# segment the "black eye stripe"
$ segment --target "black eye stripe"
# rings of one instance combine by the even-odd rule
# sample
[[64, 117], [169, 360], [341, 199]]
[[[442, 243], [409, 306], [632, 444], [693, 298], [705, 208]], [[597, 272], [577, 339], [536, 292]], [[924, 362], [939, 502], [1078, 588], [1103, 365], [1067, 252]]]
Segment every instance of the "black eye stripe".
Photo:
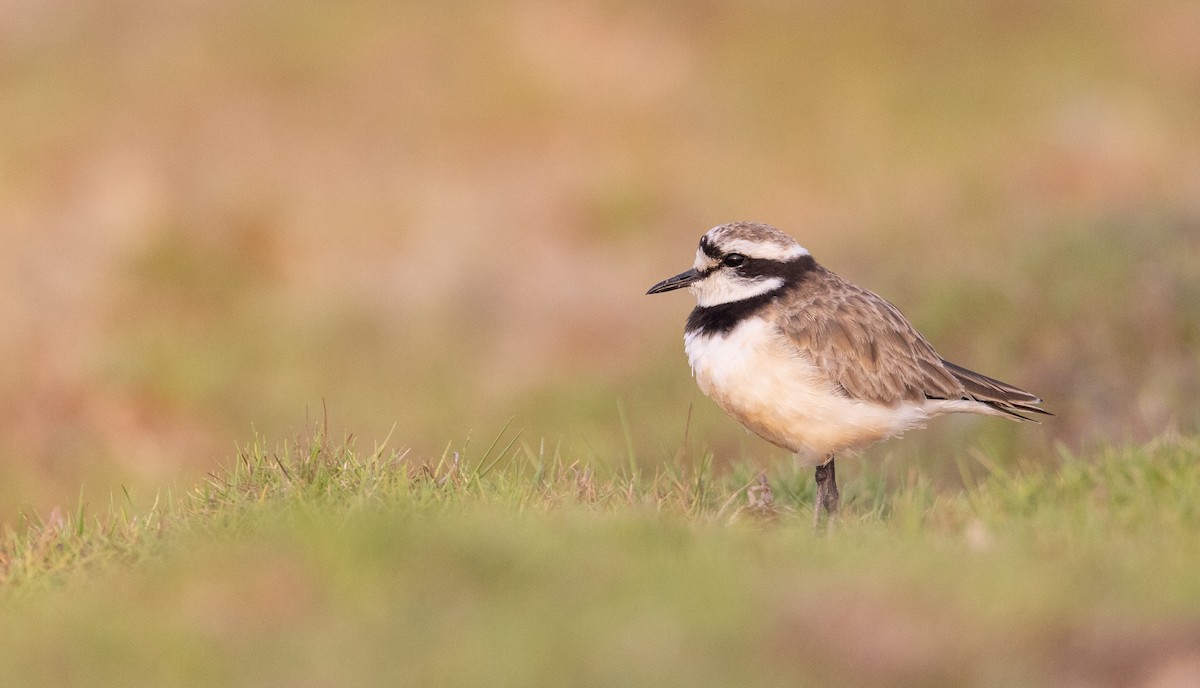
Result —
[[778, 277], [790, 282], [812, 268], [814, 263], [811, 256], [803, 256], [799, 258], [787, 261], [781, 261], [769, 259], [748, 257], [743, 264], [736, 268], [738, 275], [749, 278], [768, 277]]

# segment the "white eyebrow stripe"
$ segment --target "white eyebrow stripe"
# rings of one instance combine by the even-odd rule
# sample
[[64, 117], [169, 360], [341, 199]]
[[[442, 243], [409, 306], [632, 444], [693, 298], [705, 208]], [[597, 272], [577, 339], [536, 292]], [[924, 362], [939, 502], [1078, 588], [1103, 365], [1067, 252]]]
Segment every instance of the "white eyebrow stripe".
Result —
[[720, 247], [723, 253], [740, 253], [752, 257], [785, 262], [809, 255], [809, 251], [799, 244], [784, 245], [773, 243], [755, 242], [743, 239], [734, 239], [734, 240], [722, 243]]

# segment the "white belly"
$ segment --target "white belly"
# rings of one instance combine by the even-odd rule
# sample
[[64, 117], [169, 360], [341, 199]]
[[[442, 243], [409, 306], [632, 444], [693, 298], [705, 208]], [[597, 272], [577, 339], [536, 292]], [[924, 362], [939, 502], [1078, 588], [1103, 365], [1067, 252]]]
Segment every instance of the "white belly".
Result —
[[835, 391], [835, 386], [817, 370], [803, 353], [789, 344], [769, 321], [752, 316], [725, 335], [708, 336], [692, 333], [685, 335], [685, 346], [693, 373], [701, 390], [738, 421], [769, 442], [796, 452], [802, 460], [820, 464], [828, 454], [860, 448], [922, 425], [938, 411], [921, 404], [901, 404], [890, 406], [851, 399]]

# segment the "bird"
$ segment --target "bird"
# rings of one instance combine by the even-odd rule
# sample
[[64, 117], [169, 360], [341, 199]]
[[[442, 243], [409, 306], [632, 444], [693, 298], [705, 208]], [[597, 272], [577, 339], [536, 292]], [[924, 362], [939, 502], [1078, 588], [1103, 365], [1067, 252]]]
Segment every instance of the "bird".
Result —
[[832, 523], [837, 517], [840, 499], [836, 481], [835, 457], [925, 426], [931, 418], [951, 413], [972, 413], [1036, 422], [1032, 415], [1054, 415], [1041, 408], [1042, 399], [1027, 391], [944, 360], [893, 303], [826, 270], [793, 237], [765, 223], [739, 221], [713, 227], [701, 237], [692, 268], [652, 285], [648, 296], [688, 287], [697, 300], [684, 328], [685, 348], [697, 386], [724, 411], [764, 440], [794, 453], [798, 461], [815, 467], [816, 495], [813, 524]]

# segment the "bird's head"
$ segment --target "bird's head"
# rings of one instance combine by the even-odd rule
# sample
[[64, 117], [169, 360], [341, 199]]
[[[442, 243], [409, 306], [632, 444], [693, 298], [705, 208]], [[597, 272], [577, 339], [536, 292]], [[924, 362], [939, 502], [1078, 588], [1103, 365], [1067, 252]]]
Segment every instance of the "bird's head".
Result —
[[809, 252], [791, 237], [769, 225], [749, 222], [735, 222], [714, 227], [701, 237], [694, 264], [691, 269], [662, 281], [651, 287], [646, 294], [656, 294], [688, 286], [696, 297], [699, 306], [706, 307], [748, 299], [780, 289], [787, 283], [788, 277], [796, 272], [797, 263], [811, 258]]

